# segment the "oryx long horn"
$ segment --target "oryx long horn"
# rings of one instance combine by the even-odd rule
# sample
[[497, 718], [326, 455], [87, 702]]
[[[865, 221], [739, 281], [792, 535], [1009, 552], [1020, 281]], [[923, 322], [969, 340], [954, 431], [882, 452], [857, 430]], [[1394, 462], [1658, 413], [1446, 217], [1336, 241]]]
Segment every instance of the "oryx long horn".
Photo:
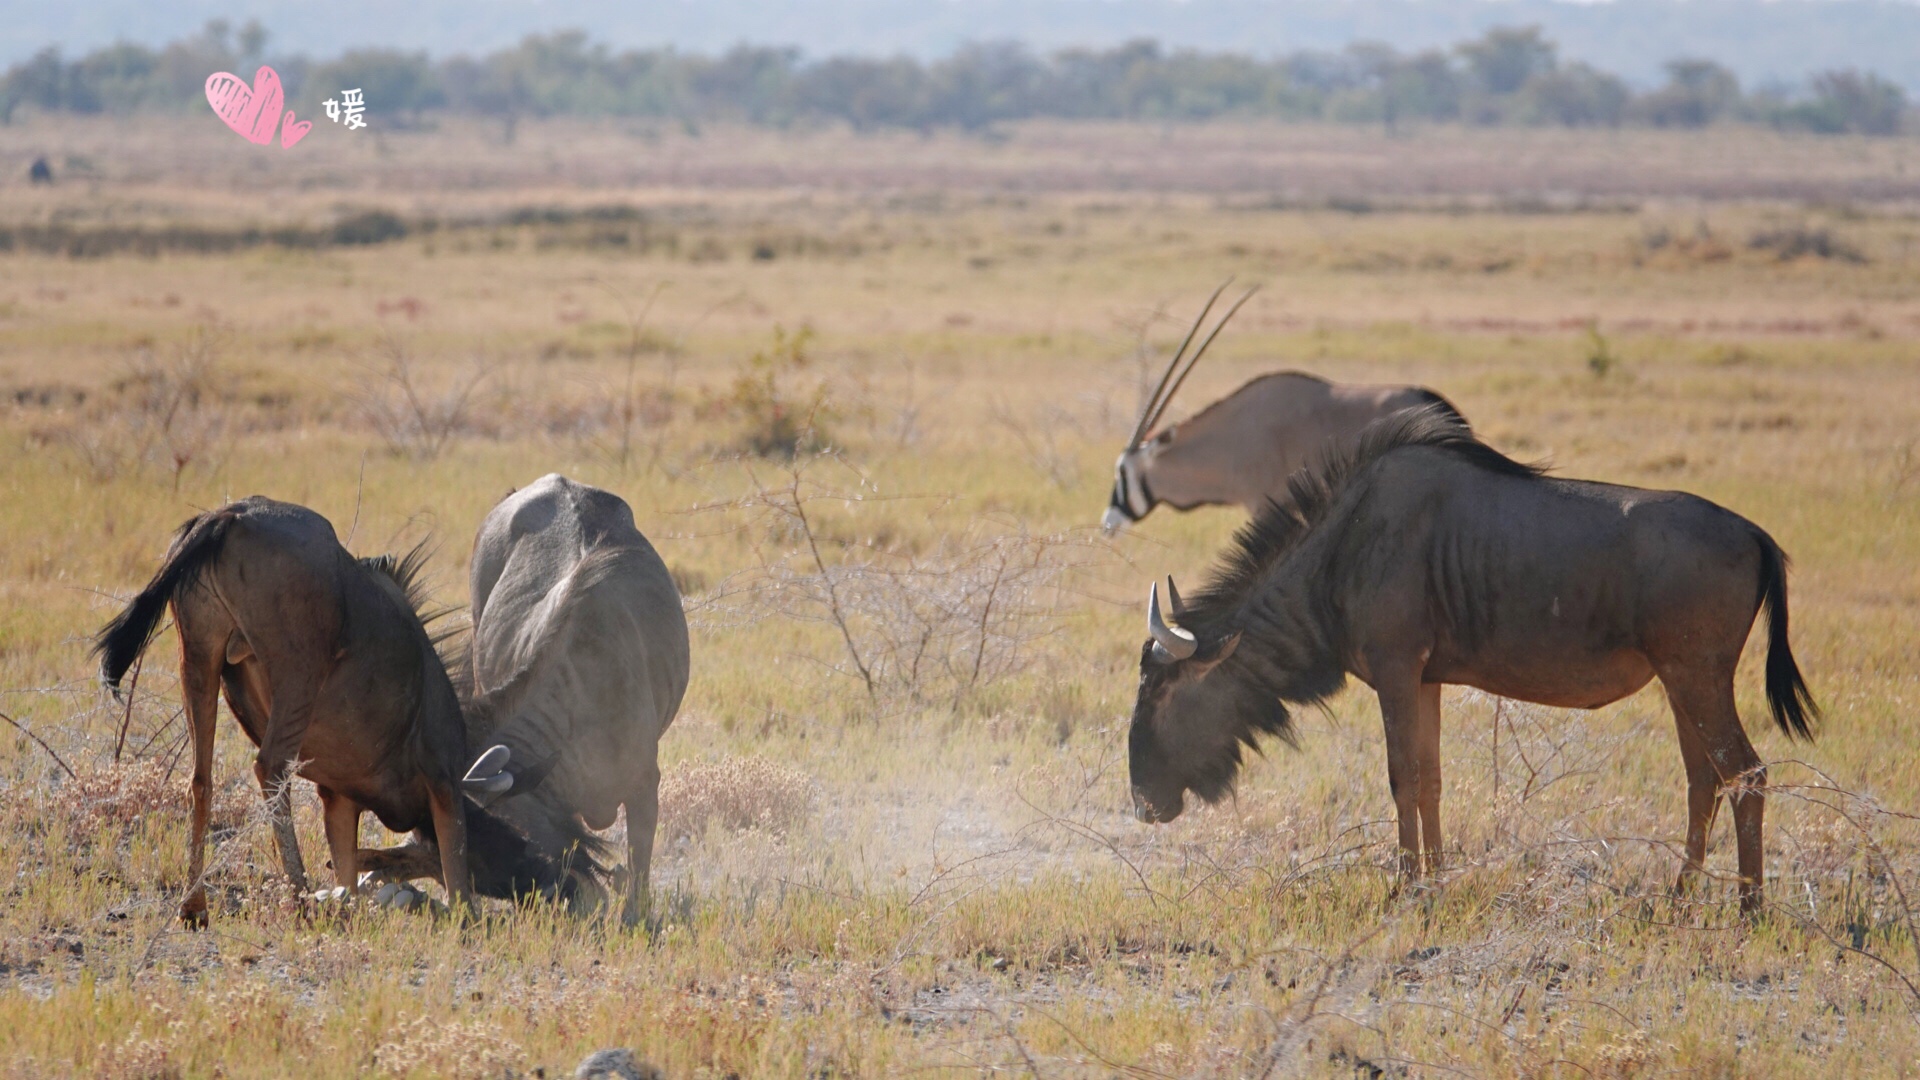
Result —
[[[1188, 361], [1185, 367], [1173, 381], [1160, 405], [1161, 413], [1169, 405], [1173, 397], [1217, 335], [1226, 324], [1240, 308], [1258, 289], [1257, 285], [1248, 289], [1227, 311]], [[1156, 414], [1149, 424], [1158, 422], [1160, 413]]]
[[1128, 451], [1136, 448], [1170, 400], [1162, 401], [1162, 394], [1178, 369], [1185, 352], [1194, 339], [1215, 302], [1233, 280], [1230, 276], [1218, 286], [1205, 305], [1174, 356], [1162, 378], [1143, 408], [1135, 429], [1127, 444]]
[[1154, 640], [1175, 660], [1189, 658], [1196, 652], [1198, 647], [1196, 638], [1186, 630], [1169, 626], [1162, 615], [1157, 584], [1150, 586], [1149, 629]]

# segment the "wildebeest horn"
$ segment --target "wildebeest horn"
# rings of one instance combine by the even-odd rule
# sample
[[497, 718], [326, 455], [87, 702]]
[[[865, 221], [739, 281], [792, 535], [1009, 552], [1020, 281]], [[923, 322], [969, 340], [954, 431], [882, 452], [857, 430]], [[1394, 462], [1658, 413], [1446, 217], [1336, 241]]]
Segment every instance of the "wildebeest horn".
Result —
[[1131, 450], [1137, 447], [1153, 423], [1164, 410], [1166, 402], [1162, 400], [1162, 394], [1178, 368], [1184, 355], [1217, 299], [1233, 279], [1231, 277], [1218, 286], [1207, 302], [1172, 359], [1167, 370], [1144, 406], [1133, 433], [1128, 441], [1127, 449]]
[[1157, 582], [1150, 587], [1149, 628], [1153, 639], [1172, 657], [1177, 660], [1189, 658], [1196, 652], [1198, 647], [1196, 638], [1186, 630], [1169, 626], [1162, 615]]
[[1175, 585], [1173, 578], [1168, 574], [1166, 581], [1168, 588], [1168, 597], [1173, 617], [1178, 621], [1183, 621], [1186, 613], [1184, 605]]
[[483, 807], [489, 805], [514, 786], [514, 775], [504, 769], [512, 757], [508, 747], [496, 744], [483, 753], [473, 764], [461, 782], [462, 789]]

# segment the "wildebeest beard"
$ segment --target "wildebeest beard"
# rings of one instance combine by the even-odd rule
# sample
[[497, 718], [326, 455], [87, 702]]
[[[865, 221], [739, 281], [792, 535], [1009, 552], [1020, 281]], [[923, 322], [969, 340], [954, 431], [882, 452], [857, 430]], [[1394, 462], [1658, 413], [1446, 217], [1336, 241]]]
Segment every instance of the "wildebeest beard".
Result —
[[[1204, 653], [1184, 662], [1156, 655], [1151, 640], [1143, 647], [1141, 691], [1130, 736], [1130, 768], [1134, 787], [1163, 821], [1179, 812], [1185, 790], [1212, 804], [1230, 795], [1247, 750], [1260, 751], [1260, 736], [1274, 736], [1291, 746], [1297, 745], [1290, 703], [1319, 703], [1345, 684], [1345, 671], [1320, 642], [1275, 633], [1278, 627], [1257, 624], [1248, 628], [1231, 656], [1209, 666]], [[1204, 673], [1195, 675], [1185, 666], [1199, 665]]]

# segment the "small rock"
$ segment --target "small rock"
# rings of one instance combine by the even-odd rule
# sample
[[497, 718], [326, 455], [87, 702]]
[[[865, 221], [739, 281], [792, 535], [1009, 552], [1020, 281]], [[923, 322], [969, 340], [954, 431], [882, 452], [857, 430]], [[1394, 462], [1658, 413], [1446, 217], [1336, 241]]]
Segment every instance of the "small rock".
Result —
[[584, 1059], [574, 1072], [574, 1080], [664, 1080], [664, 1074], [653, 1065], [636, 1059], [631, 1050], [623, 1048], [597, 1050]]

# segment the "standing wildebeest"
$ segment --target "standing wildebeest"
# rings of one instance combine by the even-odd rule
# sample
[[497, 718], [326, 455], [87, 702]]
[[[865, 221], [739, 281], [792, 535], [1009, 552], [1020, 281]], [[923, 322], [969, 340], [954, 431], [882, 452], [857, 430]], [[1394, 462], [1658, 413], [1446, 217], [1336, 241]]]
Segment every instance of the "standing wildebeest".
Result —
[[103, 679], [113, 689], [157, 632], [161, 616], [171, 604], [182, 647], [180, 675], [194, 753], [189, 889], [181, 914], [190, 925], [205, 925], [207, 905], [202, 878], [219, 691], [258, 750], [254, 773], [272, 803], [274, 831], [285, 871], [297, 888], [305, 889], [305, 873], [291, 821], [290, 784], [293, 767], [318, 786], [336, 881], [354, 889], [359, 813], [371, 809], [390, 830], [429, 830], [439, 838], [442, 876], [455, 903], [467, 901], [470, 882], [490, 896], [560, 888], [559, 868], [496, 818], [466, 811], [456, 780], [469, 755], [457, 696], [416, 610], [420, 548], [404, 558], [355, 559], [340, 545], [328, 520], [308, 509], [256, 496], [198, 516], [183, 524], [153, 581], [96, 638]]
[[1689, 822], [1681, 888], [1699, 873], [1720, 793], [1729, 793], [1736, 824], [1742, 909], [1751, 913], [1762, 904], [1764, 771], [1735, 710], [1733, 675], [1757, 611], [1768, 617], [1765, 693], [1781, 731], [1808, 738], [1815, 708], [1789, 648], [1785, 555], [1763, 529], [1695, 495], [1546, 477], [1477, 441], [1464, 426], [1434, 408], [1397, 414], [1370, 427], [1350, 450], [1294, 477], [1290, 505], [1273, 504], [1243, 530], [1207, 589], [1184, 608], [1168, 583], [1178, 628], [1167, 625], [1154, 589], [1129, 748], [1136, 816], [1153, 823], [1179, 815], [1187, 789], [1212, 802], [1230, 790], [1243, 750], [1262, 732], [1293, 738], [1287, 703], [1318, 703], [1355, 675], [1376, 690], [1384, 722], [1403, 869], [1419, 874], [1422, 843], [1430, 862], [1441, 852], [1440, 688], [1450, 682], [1553, 707], [1596, 708], [1631, 694], [1658, 675], [1674, 711], [1688, 779]]
[[[582, 828], [607, 829], [625, 804], [629, 857], [623, 921], [631, 925], [644, 920], [649, 906], [649, 868], [658, 815], [658, 742], [677, 712], [689, 680], [689, 640], [679, 593], [666, 567], [637, 528], [629, 505], [614, 494], [551, 473], [503, 500], [489, 513], [476, 538], [471, 574], [473, 619], [469, 737], [473, 745], [489, 745], [462, 782], [469, 794], [525, 831], [537, 848], [585, 867], [580, 879], [590, 878], [601, 843]], [[424, 848], [362, 853], [382, 873], [399, 879], [432, 874]]]
[[1418, 386], [1341, 384], [1302, 372], [1276, 372], [1257, 377], [1190, 418], [1147, 437], [1214, 336], [1247, 297], [1243, 296], [1226, 314], [1181, 371], [1182, 356], [1214, 302], [1211, 298], [1153, 393], [1115, 467], [1115, 480], [1101, 526], [1108, 535], [1142, 518], [1161, 502], [1183, 511], [1207, 505], [1240, 504], [1257, 515], [1270, 499], [1286, 502], [1288, 478], [1331, 444], [1348, 442], [1374, 420], [1408, 409], [1437, 405], [1464, 424], [1456, 409], [1436, 392]]

